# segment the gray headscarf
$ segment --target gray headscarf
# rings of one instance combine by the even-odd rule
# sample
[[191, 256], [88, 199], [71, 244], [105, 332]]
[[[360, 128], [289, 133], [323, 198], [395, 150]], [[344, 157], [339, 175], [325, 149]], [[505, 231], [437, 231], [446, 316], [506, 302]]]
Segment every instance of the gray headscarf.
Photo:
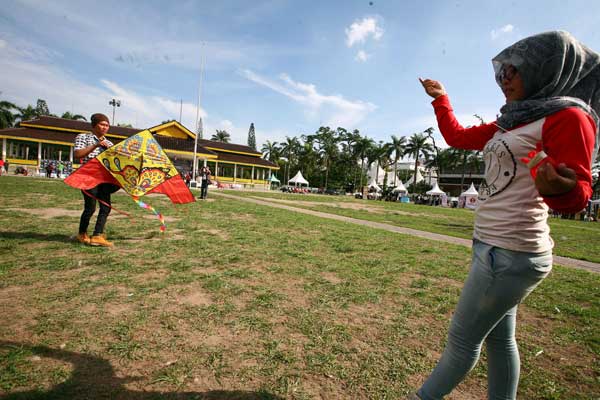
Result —
[[596, 123], [596, 137], [592, 162], [596, 159], [599, 143], [600, 86], [600, 55], [577, 41], [570, 33], [563, 31], [552, 31], [528, 37], [519, 41], [502, 51], [492, 59], [498, 82], [502, 65], [514, 65], [521, 76], [525, 91], [525, 100], [509, 102], [500, 109], [501, 115], [496, 122], [500, 127], [509, 130], [520, 124], [529, 123], [568, 107], [579, 107], [591, 115]]

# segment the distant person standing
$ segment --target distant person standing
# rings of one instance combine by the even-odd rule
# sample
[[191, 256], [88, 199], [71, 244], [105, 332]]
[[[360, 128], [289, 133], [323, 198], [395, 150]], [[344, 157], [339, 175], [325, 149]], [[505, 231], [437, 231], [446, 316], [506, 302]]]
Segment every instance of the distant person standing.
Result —
[[[103, 183], [87, 191], [92, 197], [82, 191], [84, 202], [84, 209], [81, 215], [78, 235], [77, 240], [82, 243], [94, 246], [112, 247], [113, 243], [106, 240], [104, 233], [104, 227], [111, 209], [111, 194], [119, 189], [119, 187], [108, 183]], [[108, 116], [98, 113], [91, 116], [92, 132], [83, 133], [78, 135], [75, 140], [74, 155], [77, 159], [81, 159], [81, 165], [96, 157], [105, 150], [113, 146], [113, 143], [105, 137], [110, 127]], [[90, 220], [96, 209], [96, 199], [100, 200], [99, 211], [92, 237], [88, 236], [87, 231]]]
[[208, 190], [208, 186], [210, 183], [211, 171], [209, 167], [208, 166], [204, 166], [201, 170], [200, 174], [201, 180], [201, 190], [200, 199], [206, 199]]
[[4, 168], [6, 173], [8, 174], [9, 166], [9, 161], [7, 160], [5, 161], [4, 162]]
[[62, 175], [64, 170], [64, 164], [60, 161], [58, 161], [57, 166], [57, 178], [61, 178]]
[[49, 161], [45, 169], [47, 178], [51, 178], [53, 176], [51, 176], [54, 169], [54, 167], [51, 161]]
[[5, 161], [1, 159], [0, 160], [0, 177], [3, 173], [5, 165]]

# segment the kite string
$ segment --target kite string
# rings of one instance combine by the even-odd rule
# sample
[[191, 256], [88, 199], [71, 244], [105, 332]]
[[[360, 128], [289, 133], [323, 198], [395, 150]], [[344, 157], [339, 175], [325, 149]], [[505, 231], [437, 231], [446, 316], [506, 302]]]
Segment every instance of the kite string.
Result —
[[161, 233], [165, 232], [166, 228], [165, 220], [163, 215], [153, 207], [148, 204], [141, 201], [138, 196], [132, 196], [133, 200], [142, 208], [146, 209], [154, 213], [158, 218], [161, 224], [160, 229]]
[[120, 210], [114, 207], [110, 204], [98, 198], [90, 193], [86, 190], [82, 189], [82, 192], [92, 199], [96, 200], [102, 204], [117, 212], [126, 216], [133, 219], [131, 215], [128, 213]]

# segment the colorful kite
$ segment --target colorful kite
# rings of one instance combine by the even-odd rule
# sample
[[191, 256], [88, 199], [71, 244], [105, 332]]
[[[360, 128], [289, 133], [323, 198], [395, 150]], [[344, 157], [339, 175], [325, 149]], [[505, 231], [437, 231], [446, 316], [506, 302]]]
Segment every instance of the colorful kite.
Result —
[[173, 203], [181, 204], [195, 201], [194, 197], [178, 172], [149, 130], [145, 130], [107, 149], [66, 178], [64, 182], [71, 186], [85, 191], [103, 183], [111, 183], [124, 189], [140, 207], [150, 210], [158, 217], [161, 223], [160, 229], [163, 233], [166, 228], [162, 214], [149, 205], [139, 200], [141, 196], [151, 193], [161, 193], [167, 195]]

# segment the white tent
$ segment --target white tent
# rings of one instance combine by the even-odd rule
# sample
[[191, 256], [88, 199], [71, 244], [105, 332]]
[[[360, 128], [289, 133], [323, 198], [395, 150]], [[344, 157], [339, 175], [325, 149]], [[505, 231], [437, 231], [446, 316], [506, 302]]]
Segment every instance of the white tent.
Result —
[[[418, 167], [417, 172], [416, 183], [418, 183], [424, 180], [419, 168]], [[410, 185], [415, 183], [414, 174], [407, 180], [407, 185]]]
[[437, 183], [438, 182], [436, 182], [433, 188], [425, 193], [428, 195], [437, 196], [445, 195], [445, 192], [441, 191]]
[[470, 187], [464, 192], [460, 194], [459, 203], [460, 204], [464, 204], [464, 207], [472, 209], [476, 208], [477, 204], [478, 197], [478, 193], [476, 189], [475, 188], [473, 183], [471, 183]]
[[405, 194], [408, 192], [402, 181], [403, 180], [400, 180], [398, 185], [393, 189], [393, 192], [400, 192], [400, 193], [404, 192]]
[[288, 181], [288, 185], [293, 184], [294, 186], [303, 185], [309, 185], [308, 181], [303, 177], [301, 171], [298, 171], [296, 175]]
[[378, 192], [382, 190], [373, 179], [368, 185], [369, 189], [373, 188], [374, 189]]

